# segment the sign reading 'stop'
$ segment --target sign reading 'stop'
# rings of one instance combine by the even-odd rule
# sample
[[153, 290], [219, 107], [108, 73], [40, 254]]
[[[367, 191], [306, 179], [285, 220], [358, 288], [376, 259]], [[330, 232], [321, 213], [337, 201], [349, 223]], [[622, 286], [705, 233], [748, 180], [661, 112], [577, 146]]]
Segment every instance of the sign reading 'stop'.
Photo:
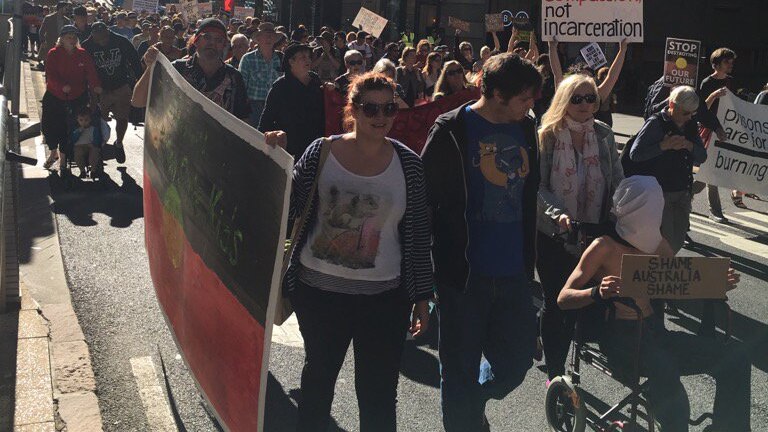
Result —
[[664, 85], [670, 87], [681, 85], [688, 85], [697, 88], [698, 68], [698, 63], [701, 41], [672, 38], [666, 38], [664, 76]]
[[644, 32], [643, 9], [643, 0], [542, 0], [542, 25], [541, 34], [544, 41], [556, 40], [562, 42], [620, 42], [625, 39], [629, 42], [643, 42]]

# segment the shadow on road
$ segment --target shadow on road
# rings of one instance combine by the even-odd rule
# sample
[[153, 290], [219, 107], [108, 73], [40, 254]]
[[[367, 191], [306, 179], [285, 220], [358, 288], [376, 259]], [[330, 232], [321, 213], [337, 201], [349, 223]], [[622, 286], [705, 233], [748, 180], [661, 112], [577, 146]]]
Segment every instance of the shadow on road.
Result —
[[[264, 430], [272, 432], [294, 432], [296, 428], [296, 421], [298, 413], [298, 401], [300, 398], [300, 390], [296, 389], [292, 390], [286, 393], [279, 381], [274, 377], [272, 373], [268, 373], [265, 409]], [[339, 425], [332, 419], [327, 432], [347, 432], [338, 426]]]
[[93, 217], [94, 213], [101, 213], [111, 217], [110, 226], [118, 228], [124, 228], [130, 226], [134, 220], [143, 217], [143, 190], [127, 172], [126, 167], [118, 167], [121, 185], [119, 185], [106, 174], [97, 182], [82, 180], [72, 176], [64, 178], [53, 172], [48, 178], [53, 202], [52, 208], [54, 213], [66, 216], [74, 224], [80, 226], [92, 226], [97, 224]]
[[433, 354], [421, 347], [428, 347], [433, 350], [438, 350], [439, 326], [436, 312], [434, 310], [430, 317], [430, 325], [427, 333], [417, 339], [406, 341], [402, 358], [400, 371], [402, 375], [413, 381], [436, 388], [440, 387], [439, 359]]

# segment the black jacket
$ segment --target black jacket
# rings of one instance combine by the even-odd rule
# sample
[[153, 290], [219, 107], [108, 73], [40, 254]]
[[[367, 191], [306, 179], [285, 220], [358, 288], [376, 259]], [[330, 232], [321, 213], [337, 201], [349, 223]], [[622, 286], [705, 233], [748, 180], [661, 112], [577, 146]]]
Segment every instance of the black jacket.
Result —
[[265, 102], [265, 107], [260, 120], [258, 130], [262, 132], [281, 130], [287, 134], [287, 151], [297, 159], [301, 156], [309, 145], [316, 139], [324, 136], [325, 125], [324, 108], [324, 95], [322, 87], [322, 83], [317, 74], [310, 72], [310, 83], [306, 86], [288, 71], [283, 76], [277, 79], [272, 85]]
[[[471, 269], [467, 260], [468, 232], [466, 216], [467, 198], [466, 130], [465, 107], [473, 103], [473, 101], [438, 117], [430, 131], [422, 155], [427, 185], [427, 196], [433, 228], [433, 260], [438, 288], [445, 285], [464, 291], [468, 289], [467, 283]], [[523, 198], [523, 216], [524, 242], [523, 248], [526, 275], [533, 280], [536, 254], [536, 242], [537, 197], [540, 180], [540, 170], [535, 120], [531, 117], [526, 117], [521, 124], [526, 141], [530, 144], [529, 163], [531, 170], [524, 183]]]
[[[647, 120], [653, 115], [659, 113], [669, 105], [670, 87], [664, 86], [663, 77], [648, 87], [648, 94], [644, 103], [644, 110], [643, 117]], [[722, 126], [716, 115], [708, 108], [705, 102], [705, 98], [700, 98], [699, 107], [692, 118], [705, 127], [714, 131], [720, 129]]]
[[83, 44], [83, 48], [87, 50], [94, 60], [104, 90], [108, 91], [117, 89], [127, 84], [132, 86], [142, 73], [142, 67], [137, 52], [132, 43], [122, 36], [110, 31], [109, 39], [106, 46], [101, 46], [94, 41], [93, 37], [89, 37]]

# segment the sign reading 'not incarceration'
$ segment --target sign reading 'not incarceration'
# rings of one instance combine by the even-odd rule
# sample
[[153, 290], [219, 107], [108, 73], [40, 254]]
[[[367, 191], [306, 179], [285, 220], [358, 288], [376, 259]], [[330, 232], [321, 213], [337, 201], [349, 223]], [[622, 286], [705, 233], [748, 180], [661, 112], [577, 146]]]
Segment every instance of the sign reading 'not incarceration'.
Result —
[[664, 73], [664, 85], [670, 87], [681, 85], [691, 86], [697, 89], [698, 69], [698, 63], [701, 41], [672, 38], [667, 38], [666, 41]]
[[542, 0], [542, 40], [547, 41], [556, 40], [562, 42], [620, 42], [625, 39], [629, 42], [643, 42], [644, 31], [643, 12], [643, 0], [606, 1], [586, 0]]
[[621, 275], [622, 280], [621, 297], [672, 299], [721, 299], [726, 298], [728, 271], [730, 263], [730, 258], [684, 257], [662, 257], [650, 255], [623, 255]]

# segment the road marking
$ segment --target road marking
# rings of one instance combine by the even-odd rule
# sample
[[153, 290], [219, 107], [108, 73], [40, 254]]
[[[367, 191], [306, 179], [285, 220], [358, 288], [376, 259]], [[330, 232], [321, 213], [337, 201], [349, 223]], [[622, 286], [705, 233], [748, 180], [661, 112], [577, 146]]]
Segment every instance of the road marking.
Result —
[[131, 358], [130, 361], [134, 377], [135, 377], [142, 402], [144, 406], [150, 430], [154, 432], [177, 432], [177, 428], [174, 421], [169, 405], [155, 370], [154, 364], [150, 356], [145, 357]]
[[737, 211], [736, 213], [741, 216], [746, 217], [753, 220], [767, 224], [763, 229], [768, 229], [768, 214], [765, 214], [752, 211]]
[[727, 216], [728, 218], [746, 227], [754, 229], [759, 231], [764, 232], [768, 231], [768, 227], [750, 221], [743, 217], [738, 217], [731, 214]]
[[731, 235], [726, 232], [715, 227], [704, 224], [693, 219], [691, 219], [690, 224], [694, 231], [700, 233], [711, 236], [716, 238], [720, 238]]
[[768, 246], [748, 239], [737, 236], [729, 236], [722, 239], [723, 243], [751, 254], [764, 257], [768, 256]]

